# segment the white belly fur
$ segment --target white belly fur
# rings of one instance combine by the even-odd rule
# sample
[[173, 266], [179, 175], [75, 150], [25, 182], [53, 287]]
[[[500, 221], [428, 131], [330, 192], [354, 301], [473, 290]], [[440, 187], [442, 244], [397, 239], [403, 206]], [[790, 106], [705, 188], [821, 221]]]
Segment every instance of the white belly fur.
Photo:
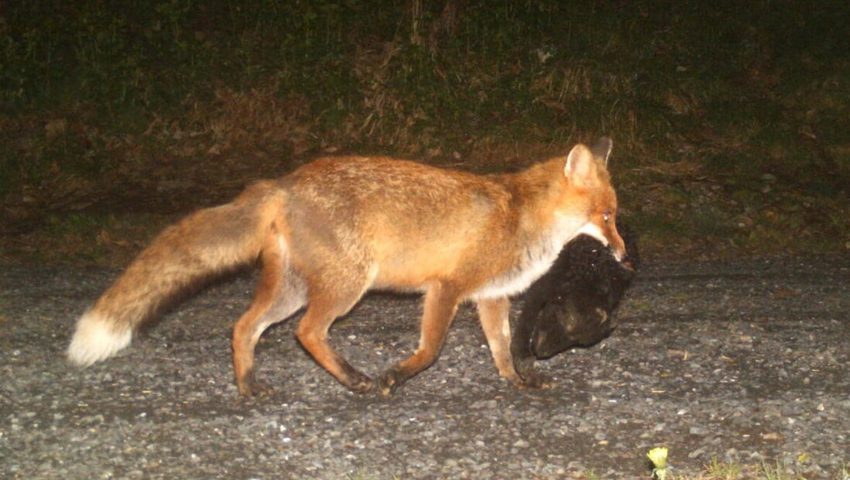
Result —
[[512, 296], [523, 292], [549, 269], [565, 244], [584, 230], [586, 222], [581, 222], [561, 216], [556, 222], [550, 233], [542, 238], [536, 243], [528, 246], [522, 254], [518, 264], [501, 276], [492, 280], [471, 295], [469, 299], [476, 300], [500, 298]]

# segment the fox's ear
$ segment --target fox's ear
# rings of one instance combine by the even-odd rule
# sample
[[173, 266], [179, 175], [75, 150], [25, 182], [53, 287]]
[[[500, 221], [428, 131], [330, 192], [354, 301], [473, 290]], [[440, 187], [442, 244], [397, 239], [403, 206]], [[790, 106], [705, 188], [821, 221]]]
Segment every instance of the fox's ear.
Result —
[[564, 174], [574, 186], [587, 188], [592, 187], [598, 182], [597, 171], [597, 167], [593, 152], [583, 144], [577, 144], [568, 154], [566, 163], [564, 169]]
[[599, 158], [602, 162], [603, 165], [607, 167], [608, 159], [612, 150], [613, 144], [612, 140], [608, 137], [600, 137], [591, 149], [595, 157]]

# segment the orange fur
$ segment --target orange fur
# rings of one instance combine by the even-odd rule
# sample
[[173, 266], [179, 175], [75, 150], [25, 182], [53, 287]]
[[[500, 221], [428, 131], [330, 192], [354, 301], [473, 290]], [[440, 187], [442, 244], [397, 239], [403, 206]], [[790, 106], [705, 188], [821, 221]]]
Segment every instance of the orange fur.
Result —
[[259, 182], [228, 204], [199, 211], [161, 233], [81, 320], [68, 352], [71, 360], [84, 365], [107, 357], [127, 344], [134, 329], [176, 293], [197, 280], [258, 259], [262, 270], [254, 301], [235, 325], [232, 344], [235, 376], [240, 393], [250, 396], [260, 389], [254, 378], [254, 347], [263, 331], [306, 305], [307, 309], [296, 330], [296, 337], [313, 358], [345, 386], [360, 393], [375, 388], [375, 381], [348, 364], [328, 343], [328, 331], [334, 320], [351, 309], [368, 289], [379, 288], [424, 291], [425, 299], [419, 346], [413, 355], [390, 368], [376, 383], [386, 395], [436, 360], [460, 301], [476, 301], [483, 328], [500, 375], [521, 384], [510, 357], [509, 297], [522, 291], [547, 270], [565, 243], [582, 231], [597, 235], [623, 256], [625, 247], [614, 226], [616, 199], [606, 167], [610, 143], [592, 149], [578, 144], [567, 157], [554, 158], [516, 174], [483, 176], [382, 157], [321, 158], [275, 181]]

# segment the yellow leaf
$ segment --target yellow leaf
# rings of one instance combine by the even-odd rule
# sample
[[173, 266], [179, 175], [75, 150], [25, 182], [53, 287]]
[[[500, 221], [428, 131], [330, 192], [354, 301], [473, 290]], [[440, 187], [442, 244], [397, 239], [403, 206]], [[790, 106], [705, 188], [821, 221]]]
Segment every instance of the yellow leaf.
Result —
[[665, 447], [657, 447], [650, 450], [647, 455], [649, 459], [657, 469], [662, 469], [666, 468], [668, 449]]

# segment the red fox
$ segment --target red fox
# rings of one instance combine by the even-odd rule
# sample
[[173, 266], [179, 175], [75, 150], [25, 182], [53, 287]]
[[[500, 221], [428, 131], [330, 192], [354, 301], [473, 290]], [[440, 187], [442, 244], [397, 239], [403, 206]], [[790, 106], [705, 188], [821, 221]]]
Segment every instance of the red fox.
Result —
[[[567, 241], [583, 232], [610, 246], [618, 259], [625, 255], [624, 243], [614, 226], [618, 203], [606, 166], [613, 142], [603, 137], [593, 148], [578, 143], [566, 157], [554, 158], [517, 173], [483, 176], [382, 157], [320, 158], [275, 181], [258, 181], [230, 203], [197, 211], [162, 232], [79, 320], [67, 353], [71, 362], [85, 366], [109, 357], [129, 344], [136, 328], [192, 283], [255, 261], [261, 269], [253, 303], [235, 324], [232, 339], [233, 363], [238, 392], [249, 397], [267, 388], [255, 380], [254, 349], [264, 329], [306, 307], [295, 336], [314, 359], [348, 389], [359, 393], [375, 389], [386, 396], [436, 360], [460, 302], [474, 301], [499, 375], [522, 387], [524, 383], [513, 366], [510, 347], [509, 297], [523, 291], [549, 268]], [[392, 366], [376, 380], [354, 368], [328, 344], [328, 331], [335, 319], [347, 313], [370, 288], [425, 292], [418, 349], [408, 358]]]

